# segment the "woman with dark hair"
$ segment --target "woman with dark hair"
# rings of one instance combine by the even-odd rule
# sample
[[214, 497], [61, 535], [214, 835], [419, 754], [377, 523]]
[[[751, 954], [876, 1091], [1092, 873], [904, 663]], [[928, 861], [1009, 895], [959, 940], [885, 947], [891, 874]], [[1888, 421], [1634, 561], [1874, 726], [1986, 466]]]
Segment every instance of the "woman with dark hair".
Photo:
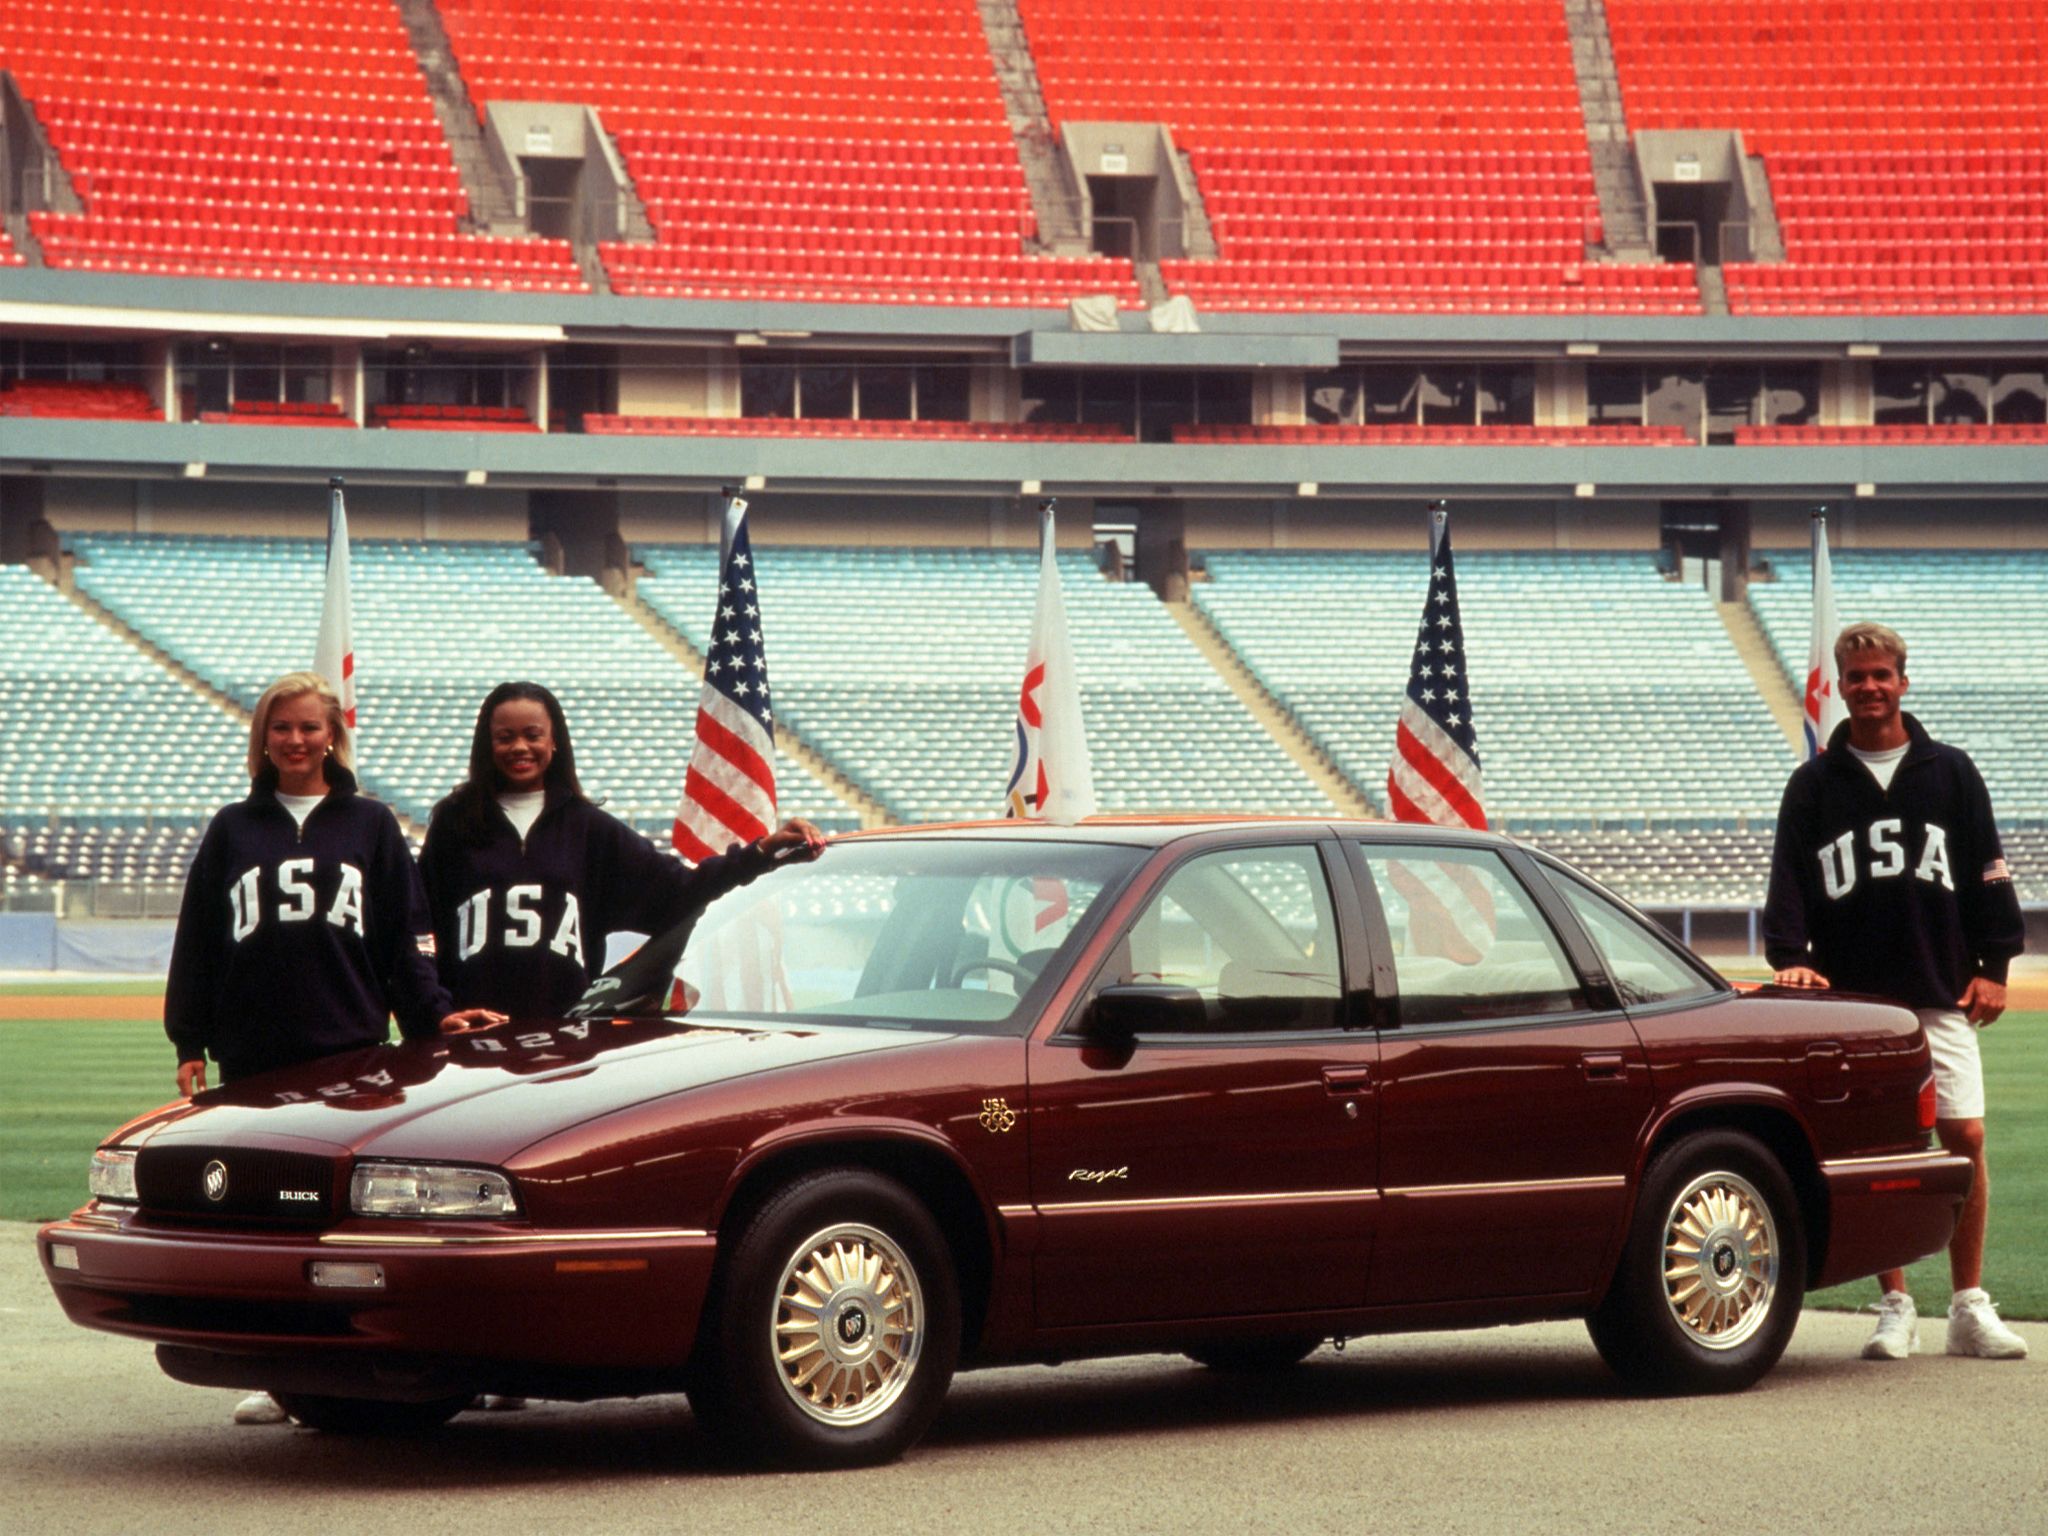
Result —
[[749, 881], [782, 857], [815, 858], [825, 845], [822, 833], [806, 820], [792, 820], [749, 845], [738, 844], [692, 868], [657, 850], [645, 837], [592, 802], [579, 785], [568, 723], [554, 694], [535, 682], [507, 682], [491, 690], [477, 714], [466, 779], [434, 810], [422, 856], [441, 980], [458, 1003], [532, 1015], [558, 1015], [576, 1001], [601, 965], [608, 934], [623, 930], [654, 932], [671, 925], [684, 911]]

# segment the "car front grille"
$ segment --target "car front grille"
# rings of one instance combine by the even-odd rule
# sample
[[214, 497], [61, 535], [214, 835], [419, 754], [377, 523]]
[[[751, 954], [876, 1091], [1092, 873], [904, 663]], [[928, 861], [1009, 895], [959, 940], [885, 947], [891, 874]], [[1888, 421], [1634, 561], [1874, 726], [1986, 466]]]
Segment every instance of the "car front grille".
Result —
[[339, 1183], [346, 1173], [345, 1161], [313, 1154], [233, 1147], [143, 1147], [136, 1162], [138, 1200], [145, 1213], [314, 1227], [328, 1223], [338, 1208]]

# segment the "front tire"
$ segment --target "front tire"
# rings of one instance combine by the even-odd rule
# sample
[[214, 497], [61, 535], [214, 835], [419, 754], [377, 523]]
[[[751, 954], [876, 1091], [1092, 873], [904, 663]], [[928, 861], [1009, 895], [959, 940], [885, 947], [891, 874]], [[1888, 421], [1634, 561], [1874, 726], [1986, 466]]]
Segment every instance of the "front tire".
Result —
[[304, 1425], [330, 1434], [408, 1436], [440, 1427], [470, 1403], [469, 1393], [423, 1402], [404, 1402], [279, 1392], [271, 1395], [291, 1418]]
[[1742, 1390], [1763, 1376], [1779, 1359], [1796, 1326], [1805, 1286], [1806, 1247], [1801, 1208], [1781, 1165], [1760, 1142], [1737, 1131], [1707, 1131], [1685, 1136], [1658, 1155], [1645, 1175], [1626, 1248], [1607, 1295], [1587, 1322], [1595, 1344], [1608, 1365], [1635, 1390], [1664, 1393], [1701, 1393]]
[[744, 1224], [724, 1266], [699, 1341], [690, 1396], [701, 1422], [727, 1452], [780, 1464], [821, 1468], [866, 1465], [892, 1460], [917, 1441], [935, 1418], [957, 1363], [960, 1337], [958, 1290], [950, 1250], [929, 1211], [905, 1186], [867, 1170], [844, 1168], [806, 1174], [767, 1200]]

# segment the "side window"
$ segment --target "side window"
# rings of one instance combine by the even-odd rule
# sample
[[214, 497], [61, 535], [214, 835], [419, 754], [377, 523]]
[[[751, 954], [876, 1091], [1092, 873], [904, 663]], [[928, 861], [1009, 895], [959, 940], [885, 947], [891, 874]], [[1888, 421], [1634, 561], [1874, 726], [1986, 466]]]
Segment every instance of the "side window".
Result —
[[1646, 930], [1639, 919], [1596, 890], [1554, 868], [1547, 869], [1551, 879], [1581, 921], [1603, 959], [1611, 980], [1624, 1004], [1643, 1005], [1712, 996], [1717, 989], [1674, 952], [1663, 938]]
[[1553, 931], [1497, 853], [1485, 849], [1362, 847], [1390, 931], [1399, 997], [1397, 1018], [1401, 1025], [1515, 1018], [1580, 1011], [1589, 1004]]
[[1132, 925], [1103, 979], [1107, 983], [1160, 983], [1195, 988], [1204, 998], [1209, 1030], [1219, 1033], [1273, 1030], [1335, 1029], [1339, 1024], [1341, 979], [1333, 908], [1320, 859], [1312, 847], [1281, 847], [1224, 851], [1195, 858], [1176, 871]]

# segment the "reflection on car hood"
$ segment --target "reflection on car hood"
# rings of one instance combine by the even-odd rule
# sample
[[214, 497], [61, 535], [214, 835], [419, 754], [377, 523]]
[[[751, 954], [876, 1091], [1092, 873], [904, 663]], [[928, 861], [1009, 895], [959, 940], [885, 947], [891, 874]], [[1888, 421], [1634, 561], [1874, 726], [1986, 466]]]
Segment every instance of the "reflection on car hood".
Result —
[[946, 1038], [940, 1034], [849, 1027], [599, 1019], [586, 1021], [520, 1021], [465, 1035], [376, 1046], [270, 1072], [197, 1096], [186, 1114], [138, 1122], [130, 1142], [232, 1144], [245, 1141], [281, 1147], [494, 1161], [557, 1130], [638, 1102], [765, 1071], [901, 1048]]

